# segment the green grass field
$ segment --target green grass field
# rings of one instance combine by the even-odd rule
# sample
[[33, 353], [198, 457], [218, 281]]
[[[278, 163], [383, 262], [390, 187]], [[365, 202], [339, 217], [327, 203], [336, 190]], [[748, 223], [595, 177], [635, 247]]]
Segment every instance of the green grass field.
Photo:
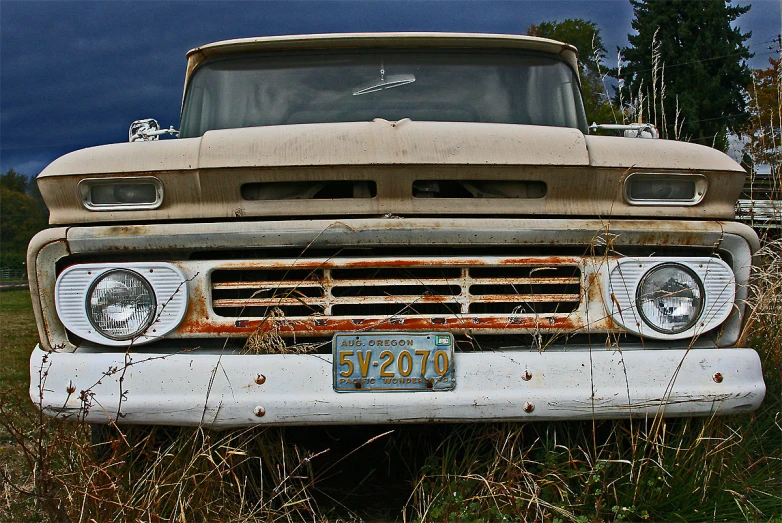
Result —
[[14, 386], [25, 383], [29, 380], [28, 361], [30, 351], [38, 339], [37, 329], [33, 316], [29, 293], [26, 289], [22, 290], [0, 291], [0, 337], [2, 348], [0, 355], [2, 359], [2, 383]]
[[590, 522], [629, 521], [782, 521], [782, 446], [779, 355], [782, 339], [777, 312], [782, 310], [778, 274], [759, 283], [773, 290], [756, 314], [752, 342], [763, 358], [768, 394], [759, 412], [732, 418], [442, 426], [323, 429], [261, 429], [215, 433], [196, 429], [123, 430], [125, 438], [116, 438], [103, 460], [96, 460], [84, 425], [41, 418], [27, 397], [29, 352], [38, 339], [27, 291], [0, 292], [0, 332], [2, 360], [0, 454], [4, 476], [0, 521], [373, 521], [561, 521]]
[[[4, 410], [0, 413], [4, 420], [29, 430], [34, 426], [37, 413], [27, 396], [27, 389], [29, 382], [29, 354], [38, 337], [28, 290], [9, 290], [0, 292], [0, 401]], [[4, 498], [0, 511], [0, 520], [37, 521], [45, 520], [37, 509], [34, 497], [23, 495], [13, 489], [7, 480], [9, 473], [16, 482], [22, 481], [22, 485], [29, 486], [29, 478], [30, 464], [26, 462], [19, 446], [3, 425], [0, 429], [0, 462], [5, 470], [3, 494]]]

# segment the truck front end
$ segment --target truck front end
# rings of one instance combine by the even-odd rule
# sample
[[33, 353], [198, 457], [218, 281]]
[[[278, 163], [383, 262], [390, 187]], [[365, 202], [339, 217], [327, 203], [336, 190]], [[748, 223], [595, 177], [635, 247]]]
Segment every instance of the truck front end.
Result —
[[190, 52], [180, 138], [97, 147], [65, 155], [38, 176], [55, 227], [37, 235], [28, 253], [31, 288], [42, 344], [32, 354], [30, 398], [50, 415], [71, 416], [91, 422], [211, 426], [448, 422], [617, 418], [636, 416], [690, 416], [752, 412], [766, 393], [757, 353], [741, 346], [750, 270], [759, 239], [749, 227], [731, 221], [745, 172], [727, 156], [706, 147], [669, 141], [589, 136], [580, 98], [574, 48], [538, 38], [482, 35], [389, 34], [262, 38], [212, 44]]

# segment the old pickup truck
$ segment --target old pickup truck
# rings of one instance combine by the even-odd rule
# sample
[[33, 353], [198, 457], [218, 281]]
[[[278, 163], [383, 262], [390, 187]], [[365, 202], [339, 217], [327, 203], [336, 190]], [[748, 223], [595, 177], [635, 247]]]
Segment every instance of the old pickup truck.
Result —
[[41, 342], [30, 358], [30, 398], [48, 414], [99, 423], [185, 425], [221, 428], [260, 425], [349, 424], [578, 419], [735, 414], [756, 410], [766, 393], [758, 354], [743, 343], [750, 271], [759, 240], [751, 228], [734, 220], [734, 207], [746, 174], [730, 157], [708, 147], [665, 140], [590, 135], [580, 92], [576, 48], [561, 42], [524, 36], [409, 33], [265, 37], [218, 42], [189, 51], [178, 138], [155, 140], [163, 132], [151, 120], [134, 123], [130, 142], [75, 151], [54, 161], [37, 178], [54, 226], [35, 236], [28, 250], [29, 278]]

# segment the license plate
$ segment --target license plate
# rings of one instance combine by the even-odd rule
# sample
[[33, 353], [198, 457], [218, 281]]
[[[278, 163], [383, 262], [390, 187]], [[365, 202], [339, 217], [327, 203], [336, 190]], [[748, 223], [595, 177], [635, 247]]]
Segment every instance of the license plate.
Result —
[[454, 342], [451, 333], [338, 333], [333, 337], [334, 373], [334, 390], [340, 392], [440, 391], [453, 389], [455, 385], [454, 376]]

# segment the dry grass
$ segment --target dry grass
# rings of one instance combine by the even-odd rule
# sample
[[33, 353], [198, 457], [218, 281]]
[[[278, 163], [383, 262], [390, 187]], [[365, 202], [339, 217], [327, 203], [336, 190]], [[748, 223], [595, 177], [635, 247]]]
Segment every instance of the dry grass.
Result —
[[280, 330], [284, 322], [285, 315], [279, 307], [273, 307], [253, 333], [249, 336], [244, 345], [242, 350], [242, 354], [302, 354], [316, 352], [319, 348], [318, 344], [303, 342], [288, 344], [280, 334]]

